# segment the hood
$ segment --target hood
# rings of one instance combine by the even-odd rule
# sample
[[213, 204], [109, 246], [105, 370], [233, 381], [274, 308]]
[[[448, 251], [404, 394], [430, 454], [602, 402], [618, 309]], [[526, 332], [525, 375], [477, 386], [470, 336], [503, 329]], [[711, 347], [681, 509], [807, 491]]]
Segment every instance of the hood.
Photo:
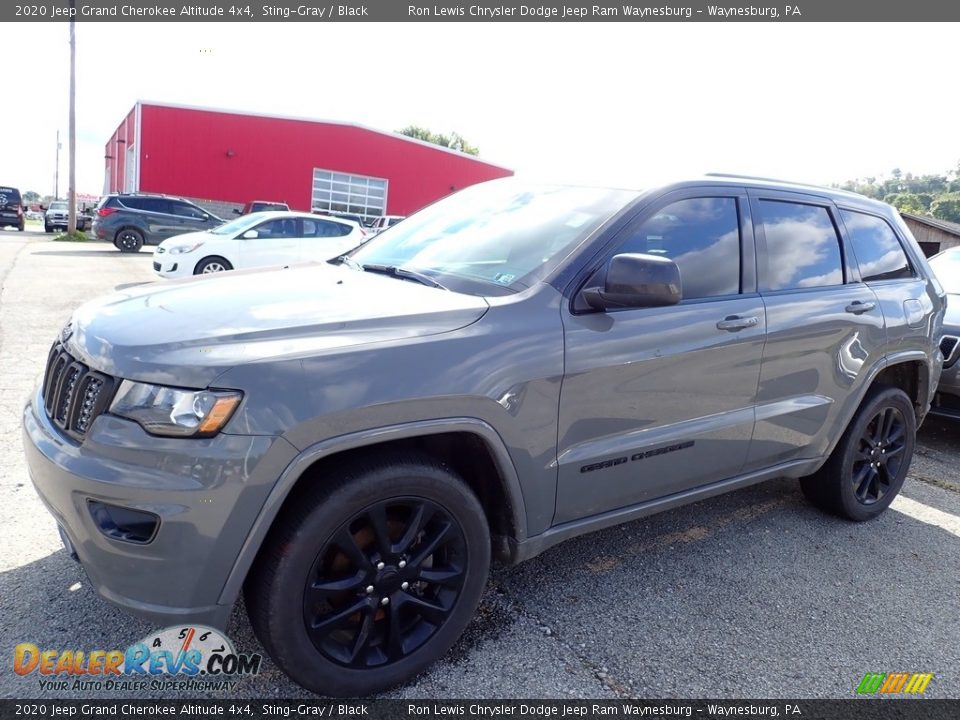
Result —
[[92, 367], [115, 376], [186, 387], [204, 387], [225, 370], [238, 364], [267, 359], [287, 359], [308, 356], [339, 348], [401, 340], [454, 331], [478, 320], [489, 307], [483, 298], [427, 287], [410, 281], [323, 264], [280, 269], [240, 271], [132, 287], [84, 304], [73, 314], [69, 348]]

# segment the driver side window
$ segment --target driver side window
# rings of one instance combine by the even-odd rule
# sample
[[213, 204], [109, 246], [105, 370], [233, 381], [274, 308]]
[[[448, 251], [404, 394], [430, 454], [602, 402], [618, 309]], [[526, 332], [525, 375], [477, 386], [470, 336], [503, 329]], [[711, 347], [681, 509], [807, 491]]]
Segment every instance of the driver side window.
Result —
[[679, 268], [684, 300], [717, 297], [739, 294], [741, 273], [740, 240], [740, 229], [737, 199], [732, 197], [705, 197], [685, 199], [667, 205], [648, 218], [628, 229], [626, 238], [612, 254], [638, 253], [670, 258]]

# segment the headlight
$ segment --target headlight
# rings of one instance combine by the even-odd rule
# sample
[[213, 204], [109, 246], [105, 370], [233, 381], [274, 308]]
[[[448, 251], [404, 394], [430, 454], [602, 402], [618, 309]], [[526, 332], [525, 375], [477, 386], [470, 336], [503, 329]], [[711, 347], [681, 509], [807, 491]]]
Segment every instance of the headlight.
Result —
[[148, 432], [155, 435], [174, 436], [207, 437], [214, 435], [226, 424], [242, 398], [242, 393], [235, 391], [207, 390], [188, 390], [123, 380], [108, 411], [114, 414], [136, 421]]
[[169, 248], [168, 252], [172, 255], [185, 254], [192, 252], [200, 247], [205, 243], [199, 242], [191, 245], [186, 245], [176, 246]]

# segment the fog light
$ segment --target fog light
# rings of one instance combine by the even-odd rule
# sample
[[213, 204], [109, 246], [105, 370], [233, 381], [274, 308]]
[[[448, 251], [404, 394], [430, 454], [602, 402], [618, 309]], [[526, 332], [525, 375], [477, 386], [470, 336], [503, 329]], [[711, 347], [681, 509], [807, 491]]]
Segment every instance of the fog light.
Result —
[[88, 499], [88, 507], [95, 524], [104, 535], [112, 539], [142, 544], [149, 543], [153, 538], [159, 526], [160, 520], [158, 516], [152, 513], [118, 506], [111, 505]]

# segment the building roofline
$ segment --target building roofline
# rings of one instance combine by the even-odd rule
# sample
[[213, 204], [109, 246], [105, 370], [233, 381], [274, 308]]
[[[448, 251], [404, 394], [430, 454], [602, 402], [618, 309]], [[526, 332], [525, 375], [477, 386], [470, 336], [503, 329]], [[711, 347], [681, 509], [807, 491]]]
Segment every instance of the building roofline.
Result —
[[909, 213], [901, 212], [901, 216], [931, 227], [935, 228], [960, 237], [960, 224], [925, 216], [921, 216]]
[[235, 109], [200, 106], [138, 99], [135, 105], [159, 107], [254, 117], [333, 125], [358, 129], [419, 145], [428, 148], [448, 153], [458, 157], [487, 165], [504, 171], [515, 172], [510, 168], [495, 164], [479, 157], [414, 138], [394, 132], [379, 129], [353, 122], [268, 113], [254, 112]]

